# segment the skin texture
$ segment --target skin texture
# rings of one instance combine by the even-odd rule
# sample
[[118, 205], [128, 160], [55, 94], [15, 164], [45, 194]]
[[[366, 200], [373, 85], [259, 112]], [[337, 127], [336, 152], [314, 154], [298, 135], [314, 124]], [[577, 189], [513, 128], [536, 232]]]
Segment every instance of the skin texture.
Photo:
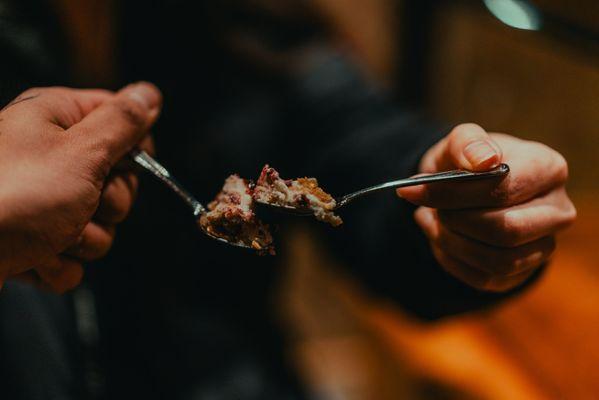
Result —
[[476, 124], [463, 124], [454, 128], [451, 133], [431, 148], [421, 159], [420, 169], [423, 174], [459, 168], [480, 171], [492, 168], [503, 162], [511, 166], [509, 176], [499, 179], [446, 184], [441, 183], [397, 189], [398, 196], [420, 206], [415, 213], [415, 219], [428, 238], [436, 259], [447, 272], [469, 285], [481, 290], [499, 292], [511, 289], [525, 281], [533, 272], [547, 261], [555, 247], [555, 233], [573, 223], [576, 217], [576, 211], [565, 190], [568, 173], [567, 163], [559, 153], [540, 143], [522, 140], [505, 134], [488, 133]]
[[77, 286], [83, 275], [82, 263], [103, 256], [111, 246], [115, 233], [115, 226], [125, 218], [133, 202], [137, 186], [137, 179], [121, 160], [136, 144], [151, 151], [151, 144], [147, 132], [159, 115], [162, 99], [159, 90], [149, 83], [137, 83], [126, 87], [117, 93], [99, 90], [79, 90], [64, 88], [36, 88], [28, 90], [0, 111], [0, 286], [8, 277], [17, 276], [33, 281], [60, 293]]

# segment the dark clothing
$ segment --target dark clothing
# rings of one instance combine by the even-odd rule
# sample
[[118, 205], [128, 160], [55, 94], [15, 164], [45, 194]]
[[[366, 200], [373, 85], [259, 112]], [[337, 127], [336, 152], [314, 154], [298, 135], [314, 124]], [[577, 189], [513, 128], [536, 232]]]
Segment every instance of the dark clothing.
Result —
[[13, 400], [28, 399], [77, 399], [82, 390], [83, 381], [79, 375], [81, 370], [77, 364], [77, 337], [68, 298], [43, 293], [27, 284], [8, 281], [0, 294], [0, 382], [1, 398]]
[[[1, 330], [0, 355], [25, 328], [34, 338], [18, 342], [23, 352], [13, 347], [9, 357], [0, 357], [0, 388], [6, 379], [15, 385], [12, 399], [125, 398], [166, 399], [305, 399], [283, 356], [283, 339], [271, 314], [270, 295], [282, 267], [276, 264], [283, 257], [258, 257], [246, 251], [226, 247], [199, 235], [186, 207], [173, 194], [150, 177], [144, 176], [136, 209], [122, 227], [110, 256], [88, 270], [87, 282], [95, 298], [99, 338], [91, 340], [74, 327], [73, 316], [87, 318], [89, 313], [73, 313], [69, 299], [50, 297], [57, 307], [47, 305], [42, 294], [14, 285], [0, 293], [0, 327], [15, 327]], [[124, 7], [121, 57], [123, 80], [153, 80], [165, 93], [165, 109], [154, 131], [160, 160], [202, 200], [212, 199], [226, 176], [234, 171], [245, 177], [254, 178], [267, 161], [286, 177], [315, 176], [328, 191], [341, 194], [361, 187], [414, 174], [421, 154], [448, 131], [396, 105], [343, 56], [323, 46], [304, 57], [304, 67], [283, 79], [252, 75], [248, 68], [216, 46], [189, 2], [130, 2]], [[411, 312], [425, 318], [436, 318], [485, 306], [506, 296], [481, 293], [464, 285], [442, 271], [431, 256], [427, 243], [411, 217], [414, 209], [390, 192], [358, 201], [342, 213], [345, 224], [337, 230], [312, 221], [316, 234], [373, 295], [389, 297]], [[30, 325], [12, 324], [23, 316], [14, 311], [14, 303], [25, 296], [48, 307], [35, 313]], [[40, 381], [11, 365], [28, 362], [45, 343], [57, 343], [54, 350], [41, 352], [38, 365]], [[104, 381], [74, 370], [103, 370]], [[47, 391], [17, 389], [29, 384], [43, 386]], [[43, 339], [45, 329], [56, 330], [52, 340]], [[30, 303], [22, 302], [17, 308], [26, 313]], [[0, 93], [4, 102], [17, 93]], [[23, 89], [32, 81], [20, 77]], [[11, 61], [17, 71], [21, 57]], [[49, 390], [61, 382], [63, 390]]]

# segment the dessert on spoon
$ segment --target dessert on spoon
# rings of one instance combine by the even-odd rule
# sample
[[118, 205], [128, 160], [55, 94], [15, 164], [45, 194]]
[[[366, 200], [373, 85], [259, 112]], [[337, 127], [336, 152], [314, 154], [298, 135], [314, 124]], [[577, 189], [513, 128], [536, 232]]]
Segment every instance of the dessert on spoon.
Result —
[[334, 212], [356, 198], [382, 190], [445, 181], [462, 181], [502, 177], [509, 173], [509, 167], [504, 163], [491, 170], [483, 172], [456, 170], [426, 175], [392, 181], [369, 187], [335, 198], [322, 189], [315, 178], [300, 178], [293, 180], [282, 179], [277, 171], [268, 165], [264, 166], [258, 179], [255, 184], [236, 175], [232, 175], [227, 178], [223, 187], [214, 200], [206, 208], [188, 191], [160, 164], [144, 151], [134, 150], [130, 154], [134, 161], [157, 177], [182, 198], [190, 207], [199, 228], [209, 237], [234, 246], [255, 250], [260, 254], [275, 254], [272, 236], [268, 226], [258, 218], [255, 212], [256, 204], [302, 216], [312, 215], [317, 219], [335, 226], [341, 225], [342, 221]]
[[274, 254], [273, 240], [267, 225], [258, 219], [254, 211], [254, 202], [252, 196], [252, 189], [247, 181], [234, 174], [227, 178], [222, 189], [208, 206], [208, 212], [202, 214], [199, 219], [200, 227], [211, 235], [225, 239], [229, 243], [234, 243], [254, 249], [261, 253]]
[[[328, 222], [335, 226], [341, 223], [341, 219], [332, 212], [345, 206], [352, 201], [365, 195], [384, 190], [440, 182], [450, 182], [464, 181], [503, 177], [509, 173], [509, 167], [506, 163], [500, 165], [488, 171], [476, 172], [464, 170], [454, 170], [402, 179], [387, 182], [372, 186], [335, 198], [323, 191], [318, 185], [314, 178], [301, 178], [291, 182], [280, 180], [276, 171], [266, 173], [267, 190], [266, 195], [254, 196], [255, 201], [262, 205], [274, 208], [297, 215], [313, 215], [318, 219]], [[268, 179], [271, 175], [277, 179]], [[273, 169], [268, 167], [268, 171]], [[291, 191], [291, 195], [286, 194]], [[270, 184], [271, 180], [275, 183]]]
[[316, 178], [312, 178], [282, 179], [277, 171], [268, 165], [264, 165], [253, 191], [253, 199], [259, 203], [281, 208], [286, 209], [291, 212], [299, 210], [303, 211], [307, 211], [315, 216], [318, 220], [329, 223], [333, 226], [337, 226], [342, 223], [342, 219], [333, 212], [337, 205], [334, 198], [320, 187]]

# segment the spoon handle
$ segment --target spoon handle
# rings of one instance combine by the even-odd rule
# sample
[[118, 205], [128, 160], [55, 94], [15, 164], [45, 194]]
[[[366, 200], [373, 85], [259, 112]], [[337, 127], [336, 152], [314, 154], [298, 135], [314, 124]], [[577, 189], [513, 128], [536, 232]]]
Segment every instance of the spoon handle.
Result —
[[130, 153], [131, 158], [139, 165], [153, 174], [180, 196], [192, 209], [195, 216], [197, 217], [205, 212], [205, 207], [188, 191], [170, 174], [168, 170], [159, 163], [143, 150], [133, 149]]
[[474, 180], [504, 176], [509, 173], [509, 166], [506, 164], [500, 164], [499, 166], [489, 171], [475, 172], [464, 170], [455, 170], [403, 179], [392, 181], [366, 188], [344, 196], [337, 201], [337, 208], [344, 205], [358, 197], [374, 192], [385, 189], [404, 187], [436, 182], [449, 181], [461, 181]]

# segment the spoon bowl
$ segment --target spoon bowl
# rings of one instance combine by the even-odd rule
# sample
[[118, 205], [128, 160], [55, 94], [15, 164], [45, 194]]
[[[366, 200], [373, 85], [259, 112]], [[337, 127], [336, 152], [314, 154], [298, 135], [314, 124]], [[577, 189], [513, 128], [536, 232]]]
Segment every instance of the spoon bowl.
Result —
[[[369, 187], [335, 198], [336, 204], [334, 208], [328, 211], [335, 211], [343, 207], [355, 199], [378, 191], [438, 182], [451, 182], [475, 180], [494, 178], [506, 176], [510, 170], [508, 164], [500, 164], [500, 165], [488, 171], [476, 172], [464, 170], [454, 170], [431, 174], [424, 175], [392, 181]], [[308, 207], [303, 208], [277, 204], [256, 200], [256, 203], [263, 207], [267, 207], [274, 210], [298, 216], [309, 216], [314, 215], [314, 211]]]
[[136, 149], [130, 152], [131, 158], [139, 165], [151, 173], [165, 184], [184, 200], [187, 205], [191, 208], [196, 224], [203, 233], [209, 237], [223, 243], [233, 246], [248, 249], [255, 250], [248, 245], [238, 242], [230, 241], [223, 237], [215, 234], [207, 229], [199, 222], [201, 217], [207, 212], [206, 208], [187, 190], [171, 175], [169, 171], [148, 154], [144, 151]]

